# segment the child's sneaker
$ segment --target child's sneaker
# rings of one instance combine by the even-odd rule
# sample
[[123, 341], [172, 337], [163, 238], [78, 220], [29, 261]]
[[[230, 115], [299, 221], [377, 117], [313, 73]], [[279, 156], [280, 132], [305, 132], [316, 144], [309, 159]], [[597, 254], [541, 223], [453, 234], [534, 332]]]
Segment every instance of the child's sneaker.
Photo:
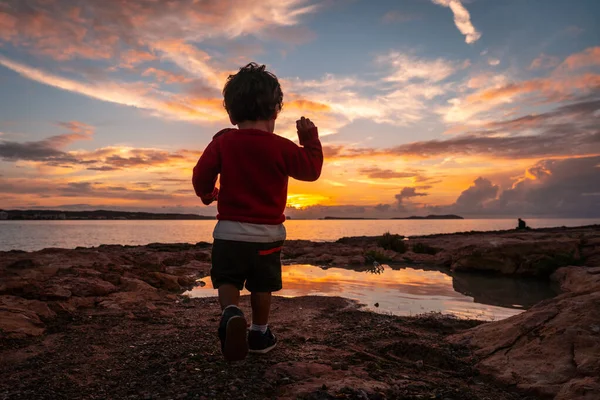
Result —
[[248, 352], [248, 343], [246, 339], [246, 332], [247, 324], [243, 313], [238, 307], [229, 307], [224, 310], [219, 327], [218, 332], [221, 343], [222, 353], [227, 361], [236, 361], [243, 360], [246, 356]]
[[251, 330], [248, 335], [248, 339], [249, 351], [251, 353], [266, 354], [276, 346], [277, 340], [268, 327], [267, 332], [263, 333], [259, 331]]

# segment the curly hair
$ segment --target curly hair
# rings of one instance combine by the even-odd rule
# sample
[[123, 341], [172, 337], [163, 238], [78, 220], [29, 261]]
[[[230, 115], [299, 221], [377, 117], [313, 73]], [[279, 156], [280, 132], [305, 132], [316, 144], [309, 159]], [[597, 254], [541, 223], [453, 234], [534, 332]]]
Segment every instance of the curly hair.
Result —
[[224, 102], [224, 106], [228, 113], [231, 119], [237, 123], [246, 121], [269, 120], [274, 118], [281, 110], [283, 106], [283, 94], [278, 80], [276, 76], [265, 69], [265, 65], [259, 65], [253, 62], [241, 68], [237, 74], [229, 76], [223, 90]]

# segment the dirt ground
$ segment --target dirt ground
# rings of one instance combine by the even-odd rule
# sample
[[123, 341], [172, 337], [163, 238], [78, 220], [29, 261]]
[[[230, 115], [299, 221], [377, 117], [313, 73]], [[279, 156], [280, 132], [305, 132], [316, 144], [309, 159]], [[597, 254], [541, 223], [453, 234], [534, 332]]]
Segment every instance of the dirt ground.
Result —
[[[221, 356], [216, 331], [219, 315], [218, 305], [215, 298], [189, 299], [170, 294], [158, 303], [156, 311], [141, 311], [125, 316], [107, 309], [93, 308], [58, 315], [48, 326], [45, 335], [20, 339], [1, 339], [0, 344], [0, 399], [327, 399], [487, 399], [492, 400], [533, 398], [485, 380], [474, 369], [475, 360], [467, 349], [443, 341], [446, 336], [477, 325], [475, 321], [457, 320], [437, 315], [403, 318], [360, 311], [355, 304], [345, 299], [319, 297], [275, 298], [271, 326], [281, 342], [276, 349], [264, 356], [249, 356], [244, 362], [226, 363]], [[243, 308], [249, 313], [248, 298], [243, 299]]]

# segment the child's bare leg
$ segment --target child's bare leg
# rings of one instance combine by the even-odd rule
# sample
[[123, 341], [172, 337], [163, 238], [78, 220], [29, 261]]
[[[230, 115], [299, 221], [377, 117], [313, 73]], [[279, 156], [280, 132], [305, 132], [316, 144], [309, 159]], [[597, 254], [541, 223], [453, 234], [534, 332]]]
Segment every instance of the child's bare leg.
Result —
[[240, 292], [236, 285], [229, 284], [221, 284], [218, 289], [220, 305], [223, 310], [219, 327], [219, 337], [221, 341], [221, 348], [226, 360], [231, 361], [239, 361], [246, 357], [248, 350], [248, 346], [246, 338], [246, 329], [247, 323], [242, 311], [237, 307], [239, 303]]
[[277, 340], [269, 328], [268, 324], [271, 302], [271, 292], [251, 292], [252, 318], [252, 323], [248, 337], [249, 347], [249, 352], [264, 354], [273, 349], [277, 345]]
[[272, 295], [271, 292], [252, 292], [251, 295], [252, 317], [252, 323], [255, 325], [263, 326], [268, 324], [271, 303], [271, 299]]
[[218, 292], [220, 304], [222, 309], [224, 309], [228, 306], [233, 305], [238, 306], [239, 304], [240, 292], [235, 285], [228, 284], [224, 284], [218, 287]]

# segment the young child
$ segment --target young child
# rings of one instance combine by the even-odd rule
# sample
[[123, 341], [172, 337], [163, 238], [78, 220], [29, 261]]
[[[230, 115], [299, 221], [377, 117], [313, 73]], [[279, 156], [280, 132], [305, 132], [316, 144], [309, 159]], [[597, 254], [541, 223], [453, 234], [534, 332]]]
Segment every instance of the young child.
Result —
[[[305, 181], [316, 181], [320, 176], [323, 160], [322, 148], [315, 125], [303, 117], [296, 123], [300, 146], [287, 139], [274, 134], [275, 122], [283, 103], [283, 94], [277, 77], [253, 62], [228, 78], [223, 91], [224, 104], [232, 124], [240, 129], [224, 129], [216, 134], [203, 153], [193, 171], [193, 185], [196, 193], [207, 206], [218, 199], [218, 222], [213, 233], [211, 280], [219, 295], [220, 304], [223, 311], [218, 331], [222, 350], [226, 359], [232, 361], [244, 359], [249, 351], [264, 354], [274, 348], [277, 341], [268, 326], [272, 292], [282, 289], [280, 254], [286, 235], [284, 210], [286, 206], [289, 177]], [[251, 292], [252, 324], [246, 337], [246, 320], [239, 304], [240, 291], [245, 286]], [[214, 187], [220, 173], [220, 189]]]

